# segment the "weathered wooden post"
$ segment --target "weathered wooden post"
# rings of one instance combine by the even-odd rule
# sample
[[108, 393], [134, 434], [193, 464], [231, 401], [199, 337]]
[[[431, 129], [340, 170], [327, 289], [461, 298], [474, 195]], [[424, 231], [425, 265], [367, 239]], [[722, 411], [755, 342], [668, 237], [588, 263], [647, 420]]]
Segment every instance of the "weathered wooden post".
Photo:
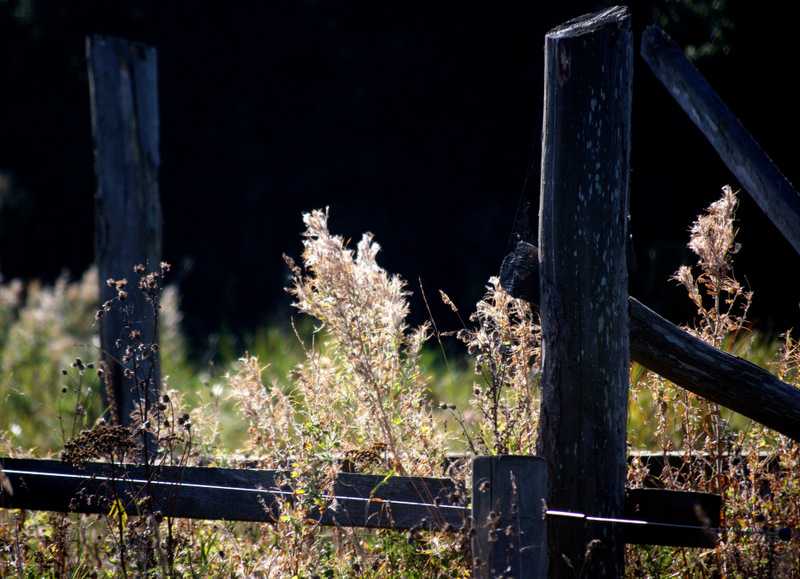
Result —
[[[541, 312], [543, 335], [542, 402], [537, 452], [547, 463], [547, 504], [550, 509], [582, 513], [596, 517], [621, 517], [625, 497], [626, 441], [629, 361], [626, 247], [632, 60], [632, 38], [628, 8], [617, 7], [565, 23], [545, 35], [545, 86], [539, 235]], [[623, 575], [623, 540], [619, 529], [608, 525], [569, 524], [557, 519], [548, 519], [548, 576], [614, 577]]]
[[474, 457], [473, 462], [472, 513], [473, 521], [472, 549], [473, 559], [473, 576], [477, 579], [494, 579], [510, 577], [517, 579], [538, 579], [544, 577], [545, 565], [545, 539], [544, 506], [546, 467], [543, 458], [531, 456], [494, 455]]
[[[119, 424], [131, 424], [131, 412], [138, 406], [135, 379], [125, 377], [121, 360], [123, 355], [116, 343], [121, 338], [127, 345], [130, 332], [138, 329], [143, 343], [158, 343], [151, 307], [136, 288], [138, 281], [133, 278], [135, 265], [142, 264], [150, 271], [158, 269], [161, 260], [162, 222], [158, 190], [159, 134], [156, 52], [154, 48], [122, 39], [93, 36], [87, 39], [87, 49], [97, 190], [95, 196], [95, 250], [99, 279], [101, 304], [113, 298], [118, 292], [106, 284], [107, 279], [128, 279], [130, 283], [127, 302], [134, 316], [134, 327], [127, 327], [119, 315], [106, 315], [100, 319], [101, 348], [109, 393], [104, 391], [104, 403]], [[157, 366], [150, 384], [160, 384]]]

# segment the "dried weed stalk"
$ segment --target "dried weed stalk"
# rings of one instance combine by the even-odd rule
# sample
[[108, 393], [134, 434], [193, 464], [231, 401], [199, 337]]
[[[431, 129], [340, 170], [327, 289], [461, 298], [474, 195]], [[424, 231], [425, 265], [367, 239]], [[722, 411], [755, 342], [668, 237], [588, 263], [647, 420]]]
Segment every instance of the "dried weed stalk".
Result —
[[445, 447], [443, 438], [437, 431], [427, 393], [427, 386], [419, 365], [421, 350], [429, 336], [427, 324], [410, 331], [405, 320], [409, 312], [404, 282], [396, 275], [391, 276], [375, 262], [380, 248], [369, 233], [364, 234], [355, 251], [348, 249], [342, 237], [330, 234], [327, 227], [328, 213], [317, 210], [303, 216], [306, 227], [302, 268], [287, 258], [294, 277], [294, 285], [290, 292], [296, 299], [295, 306], [320, 322], [316, 332], [320, 338], [308, 349], [307, 361], [295, 376], [308, 420], [340, 434], [344, 443], [365, 448], [379, 441], [386, 445], [390, 467], [399, 474], [432, 473], [440, 462]]
[[730, 186], [724, 186], [722, 197], [710, 205], [705, 214], [698, 217], [691, 229], [689, 247], [698, 258], [699, 275], [695, 278], [690, 267], [682, 265], [672, 278], [687, 288], [690, 298], [696, 305], [702, 322], [695, 331], [699, 338], [717, 347], [722, 347], [724, 338], [735, 338], [740, 331], [746, 329], [745, 321], [753, 293], [744, 289], [732, 275], [733, 257], [741, 247], [735, 241], [736, 231], [734, 221], [738, 200], [735, 193]]
[[[773, 431], [725, 411], [718, 406], [676, 386], [634, 365], [632, 377], [632, 404], [643, 412], [651, 401], [653, 439], [664, 456], [664, 468], [660, 474], [652, 475], [641, 461], [634, 461], [629, 472], [629, 484], [718, 493], [723, 499], [721, 527], [746, 531], [721, 533], [717, 548], [700, 552], [690, 549], [636, 546], [628, 549], [628, 568], [636, 570], [637, 576], [726, 577], [796, 577], [800, 564], [799, 540], [790, 533], [800, 522], [800, 480], [797, 445]], [[752, 297], [733, 277], [733, 257], [739, 249], [734, 224], [738, 201], [732, 189], [726, 186], [720, 199], [712, 204], [692, 225], [689, 247], [698, 257], [696, 278], [691, 268], [683, 265], [673, 278], [685, 287], [699, 314], [697, 326], [686, 329], [717, 348], [732, 348], [747, 326], [746, 316]], [[784, 337], [784, 345], [773, 371], [784, 380], [797, 384], [800, 356], [797, 344], [788, 332]], [[682, 460], [669, 462], [670, 451], [676, 451]], [[741, 426], [731, 427], [732, 420]]]
[[[473, 327], [458, 331], [458, 338], [467, 345], [469, 355], [474, 361], [475, 375], [480, 378], [473, 386], [472, 410], [477, 417], [478, 426], [475, 439], [470, 436], [463, 418], [455, 415], [468, 439], [472, 451], [477, 454], [524, 454], [532, 452], [535, 445], [539, 413], [539, 399], [537, 393], [540, 362], [541, 331], [536, 314], [529, 303], [512, 297], [502, 289], [498, 278], [491, 277], [483, 300], [478, 302], [476, 310], [470, 317]], [[443, 294], [443, 300], [455, 310], [452, 300]]]
[[[262, 526], [263, 541], [276, 547], [271, 556], [262, 560], [264, 576], [359, 576], [386, 565], [388, 548], [396, 557], [395, 533], [352, 529], [324, 529], [311, 521], [311, 511], [339, 508], [333, 495], [333, 480], [338, 470], [419, 476], [444, 475], [446, 442], [444, 433], [437, 423], [420, 363], [421, 350], [428, 337], [428, 326], [411, 330], [406, 323], [408, 305], [404, 282], [397, 276], [391, 276], [375, 262], [379, 247], [367, 233], [352, 251], [343, 239], [328, 232], [328, 212], [317, 210], [302, 216], [306, 226], [301, 266], [287, 257], [294, 283], [289, 292], [295, 297], [295, 307], [314, 318], [316, 326], [305, 348], [305, 360], [290, 373], [288, 384], [263, 384], [264, 368], [254, 356], [241, 359], [239, 372], [226, 376], [234, 397], [250, 423], [249, 451], [265, 466], [286, 470], [285, 485], [292, 490], [291, 498], [269, 506], [280, 512], [275, 524]], [[432, 535], [415, 547], [405, 543], [404, 562], [414, 557], [436, 561], [440, 557], [453, 558], [451, 539]], [[438, 574], [434, 564], [429, 577]]]

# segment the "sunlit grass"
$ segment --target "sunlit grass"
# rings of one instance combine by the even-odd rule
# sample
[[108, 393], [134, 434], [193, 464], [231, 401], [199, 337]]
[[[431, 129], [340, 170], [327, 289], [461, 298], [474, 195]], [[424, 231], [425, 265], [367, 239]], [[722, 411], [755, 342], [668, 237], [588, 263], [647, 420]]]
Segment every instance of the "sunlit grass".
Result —
[[[630, 381], [630, 400], [628, 416], [628, 442], [631, 449], [637, 450], [654, 451], [665, 450], [665, 444], [669, 444], [671, 448], [682, 448], [684, 441], [684, 435], [679, 424], [680, 420], [671, 409], [676, 406], [682, 406], [692, 401], [701, 402], [699, 397], [681, 388], [664, 381], [662, 388], [653, 388], [656, 377], [640, 364], [633, 362], [631, 366]], [[774, 361], [778, 358], [781, 342], [777, 339], [754, 332], [744, 334], [737, 340], [726, 340], [722, 349], [731, 354], [751, 362], [769, 371], [773, 371]], [[751, 419], [722, 407], [721, 414], [732, 432], [747, 432], [753, 423]], [[659, 426], [656, 420], [664, 407], [668, 420]]]
[[[310, 511], [325, 504], [324, 494], [343, 455], [363, 456], [362, 472], [452, 477], [468, 491], [468, 466], [450, 470], [452, 455], [531, 452], [537, 435], [540, 332], [536, 315], [526, 303], [510, 298], [492, 277], [466, 328], [439, 341], [433, 329], [406, 327], [407, 305], [402, 280], [383, 271], [374, 260], [378, 249], [367, 234], [355, 251], [327, 231], [327, 212], [305, 215], [307, 229], [302, 268], [291, 261], [298, 318], [266, 324], [241, 340], [221, 334], [213, 360], [193, 361], [181, 327], [179, 295], [168, 287], [161, 301], [161, 371], [169, 405], [186, 412], [192, 427], [181, 430], [184, 442], [166, 451], [187, 465], [204, 461], [236, 467], [253, 458], [266, 468], [289, 464], [298, 501], [280, 505], [282, 515], [276, 526], [175, 520], [169, 530], [182, 539], [171, 570], [209, 576], [310, 576], [321, 568], [330, 577], [361, 576], [352, 569], [392, 569], [386, 576], [467, 576], [470, 563], [467, 536], [319, 528], [308, 524]], [[726, 524], [736, 527], [794, 527], [800, 519], [799, 447], [782, 436], [672, 384], [635, 363], [631, 365], [628, 429], [630, 449], [673, 453], [687, 460], [654, 476], [634, 463], [629, 469], [629, 485], [652, 483], [669, 489], [721, 493]], [[96, 275], [90, 270], [79, 281], [62, 277], [53, 286], [0, 282], [0, 455], [50, 456], [59, 453], [66, 440], [92, 425], [102, 411], [96, 369]], [[698, 308], [697, 325], [687, 330], [712, 345], [762, 367], [791, 384], [797, 384], [800, 345], [788, 335], [777, 338], [748, 331], [745, 316], [751, 295], [732, 279], [731, 256], [736, 250], [732, 225], [736, 196], [729, 189], [692, 228], [691, 246], [700, 259], [695, 269], [683, 266], [675, 277]], [[98, 576], [110, 577], [126, 565], [113, 560], [131, 529], [115, 530], [91, 517], [37, 513], [29, 516], [0, 512], [0, 530], [8, 543], [21, 546], [27, 570], [43, 576], [88, 576], [88, 560], [69, 558], [77, 544], [80, 558], [91, 547]], [[704, 551], [703, 565], [680, 549], [628, 546], [627, 566], [640, 576], [715, 576], [720, 568], [731, 576], [766, 576], [773, 558], [796, 566], [800, 556], [794, 542], [770, 543], [748, 536], [728, 536], [717, 550]], [[779, 475], [762, 464], [766, 452], [787, 469]], [[14, 568], [16, 555], [1, 551], [0, 573]], [[140, 535], [152, 543], [158, 534]], [[43, 560], [51, 574], [41, 575]], [[230, 345], [245, 342], [243, 352]]]

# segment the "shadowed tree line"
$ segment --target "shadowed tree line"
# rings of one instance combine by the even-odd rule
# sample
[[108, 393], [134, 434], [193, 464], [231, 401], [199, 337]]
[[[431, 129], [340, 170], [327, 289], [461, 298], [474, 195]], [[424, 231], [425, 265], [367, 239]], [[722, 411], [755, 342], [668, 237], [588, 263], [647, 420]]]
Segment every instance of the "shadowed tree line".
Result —
[[[301, 213], [330, 205], [331, 231], [355, 238], [370, 229], [382, 247], [380, 265], [413, 281], [412, 311], [418, 319], [427, 316], [416, 281], [421, 278], [439, 325], [456, 324], [438, 304], [438, 289], [444, 290], [467, 312], [479, 297], [489, 276], [496, 274], [508, 245], [521, 195], [529, 196], [536, 223], [544, 34], [557, 24], [610, 3], [581, 1], [558, 3], [411, 2], [396, 6], [315, 2], [204, 4], [149, 2], [59, 2], [0, 0], [0, 269], [5, 277], [52, 279], [66, 268], [78, 274], [92, 262], [92, 195], [94, 188], [88, 90], [84, 57], [86, 34], [118, 35], [156, 45], [159, 59], [162, 144], [161, 191], [165, 222], [164, 258], [173, 264], [184, 298], [185, 324], [200, 349], [207, 335], [229, 327], [238, 338], [275, 316], [288, 316], [287, 273], [281, 254], [300, 254]], [[631, 194], [632, 228], [637, 267], [630, 280], [631, 294], [674, 321], [689, 321], [695, 312], [684, 306], [680, 287], [666, 280], [680, 265], [693, 263], [684, 240], [694, 217], [733, 179], [707, 143], [637, 56], [635, 63]], [[637, 51], [642, 28], [652, 23], [663, 27], [692, 55], [703, 74], [792, 181], [797, 182], [790, 136], [798, 125], [784, 62], [793, 55], [787, 17], [749, 12], [744, 6], [652, 0], [632, 8]], [[765, 329], [785, 329], [798, 323], [798, 291], [779, 281], [781, 269], [794, 267], [797, 258], [756, 206], [743, 194], [737, 265], [755, 290], [754, 315]]]

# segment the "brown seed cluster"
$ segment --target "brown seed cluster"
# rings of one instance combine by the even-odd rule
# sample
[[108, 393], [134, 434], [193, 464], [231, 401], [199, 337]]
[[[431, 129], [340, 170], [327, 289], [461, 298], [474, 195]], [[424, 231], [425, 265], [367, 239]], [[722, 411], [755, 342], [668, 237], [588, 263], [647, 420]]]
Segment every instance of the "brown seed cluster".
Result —
[[116, 462], [123, 462], [138, 446], [131, 429], [121, 426], [105, 424], [98, 426], [91, 430], [84, 430], [77, 436], [67, 441], [61, 454], [61, 460], [77, 467], [83, 467], [90, 461], [100, 459]]
[[347, 451], [341, 463], [340, 468], [343, 472], [361, 473], [381, 462], [388, 447], [386, 443], [378, 441], [373, 443], [367, 449], [353, 450]]

